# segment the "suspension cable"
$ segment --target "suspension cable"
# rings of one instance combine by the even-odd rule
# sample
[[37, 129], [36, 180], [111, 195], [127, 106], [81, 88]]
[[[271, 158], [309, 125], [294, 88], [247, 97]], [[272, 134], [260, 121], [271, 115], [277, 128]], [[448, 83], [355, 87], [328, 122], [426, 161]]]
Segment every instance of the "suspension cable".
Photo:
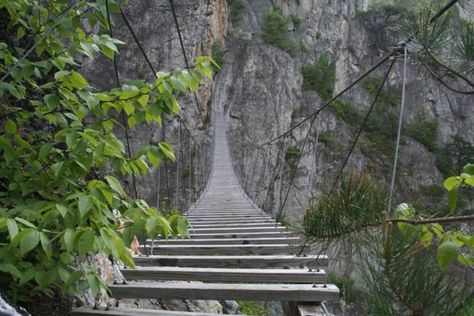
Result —
[[341, 176], [343, 171], [347, 164], [349, 159], [352, 154], [359, 139], [362, 133], [366, 126], [368, 120], [376, 104], [384, 86], [396, 60], [394, 57], [380, 85], [377, 90], [372, 103], [368, 110], [364, 119], [359, 129], [343, 162], [343, 163], [336, 176], [336, 178], [328, 194], [331, 195], [337, 184]]
[[388, 211], [390, 215], [392, 211], [391, 205], [392, 207], [392, 200], [397, 168], [398, 158], [400, 143], [402, 125], [405, 102], [406, 88], [406, 82], [407, 60], [407, 46], [405, 42], [403, 45], [404, 50], [403, 65], [403, 69], [402, 92], [401, 101], [398, 125], [397, 134], [396, 146], [392, 170], [391, 180], [389, 192], [388, 203]]
[[156, 72], [149, 58], [143, 48], [134, 31], [132, 27], [121, 6], [119, 5], [120, 12], [123, 19], [127, 28], [128, 28], [133, 38], [142, 54], [151, 70], [152, 70], [154, 78], [156, 76]]
[[[20, 57], [14, 65], [10, 67], [6, 73], [0, 78], [0, 83], [10, 76], [13, 70], [17, 67], [33, 52], [38, 45], [58, 27], [67, 13], [72, 10], [72, 9], [81, 2], [71, 3], [64, 11], [63, 10], [60, 14], [55, 20], [55, 23], [47, 29], [37, 41]], [[108, 10], [107, 13], [108, 15]]]
[[[131, 147], [129, 133], [128, 123], [126, 119], [125, 112], [121, 112], [121, 117], [123, 122], [127, 147], [127, 153], [129, 160], [131, 157]], [[113, 59], [115, 78], [117, 88], [120, 86], [119, 72], [118, 67], [116, 53]], [[108, 0], [106, 0], [106, 8], [107, 20], [109, 27], [109, 36], [113, 39], [113, 32], [111, 20], [110, 16]], [[136, 178], [132, 169], [132, 179], [134, 198], [137, 199], [138, 197], [138, 192], [136, 182]]]
[[[174, 21], [178, 35], [181, 48], [186, 67], [188, 69], [190, 68], [187, 56], [185, 49], [183, 40], [177, 17], [177, 16], [173, 0], [169, 0], [169, 1], [171, 8]], [[193, 94], [196, 106], [198, 110], [198, 114], [202, 120], [202, 114], [203, 110], [198, 100], [197, 96], [195, 92], [193, 92]]]
[[287, 135], [307, 121], [316, 116], [323, 110], [329, 106], [329, 105], [340, 97], [374, 71], [387, 60], [395, 54], [394, 50], [388, 54], [380, 60], [373, 66], [363, 74], [332, 98], [316, 110], [303, 119], [283, 133], [259, 145], [258, 148], [265, 146], [273, 142], [278, 139]]

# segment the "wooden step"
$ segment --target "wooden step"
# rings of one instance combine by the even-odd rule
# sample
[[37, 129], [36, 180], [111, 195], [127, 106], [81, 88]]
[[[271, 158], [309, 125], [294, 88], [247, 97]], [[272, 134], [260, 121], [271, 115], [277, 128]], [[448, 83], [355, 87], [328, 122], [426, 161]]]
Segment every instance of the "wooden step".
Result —
[[233, 219], [237, 220], [242, 219], [242, 220], [249, 219], [258, 219], [256, 218], [265, 219], [272, 219], [270, 216], [266, 215], [257, 214], [247, 215], [221, 215], [221, 216], [213, 214], [211, 215], [192, 215], [192, 214], [187, 216], [187, 218], [194, 220], [200, 220], [221, 219]]
[[70, 316], [136, 316], [200, 316], [222, 316], [222, 314], [209, 313], [191, 312], [178, 311], [158, 310], [143, 309], [125, 308], [110, 308], [110, 310], [104, 310], [94, 309], [89, 306], [83, 306], [78, 308], [74, 308]]
[[[272, 238], [224, 238], [202, 239], [170, 239], [166, 240], [158, 239], [154, 241], [154, 245], [171, 245], [175, 244], [186, 245], [229, 245], [236, 244], [234, 245], [257, 244], [268, 244], [297, 243], [302, 240], [298, 237], [274, 237]], [[153, 244], [153, 240], [147, 240], [149, 247]]]
[[252, 227], [282, 227], [282, 225], [278, 223], [275, 223], [267, 222], [265, 223], [234, 223], [214, 224], [199, 224], [201, 223], [192, 224], [192, 228], [231, 228], [240, 227], [238, 228], [245, 227], [245, 228]]
[[277, 227], [273, 226], [268, 227], [262, 226], [256, 226], [254, 227], [246, 227], [224, 228], [192, 228], [188, 230], [190, 234], [194, 233], [198, 234], [211, 233], [237, 233], [244, 232], [242, 233], [253, 232], [281, 232], [286, 230], [286, 227], [281, 226]]
[[167, 282], [135, 282], [124, 285], [110, 285], [109, 288], [112, 294], [116, 298], [132, 298], [155, 299], [200, 299], [225, 300], [229, 299], [236, 300], [269, 301], [336, 301], [340, 298], [338, 289], [335, 285], [329, 284], [250, 284], [243, 283], [239, 284], [219, 283]]
[[[238, 245], [160, 245], [151, 246], [147, 246], [147, 250], [149, 254], [172, 255], [212, 255], [216, 254], [227, 255], [250, 254], [280, 254], [295, 251], [296, 247], [290, 244], [262, 244], [254, 245], [250, 244]], [[144, 252], [144, 247], [140, 245], [140, 251]]]
[[271, 237], [287, 237], [294, 236], [294, 234], [290, 232], [284, 231], [271, 231], [269, 232], [236, 232], [214, 233], [191, 233], [190, 236], [191, 239], [200, 239], [205, 238], [203, 239], [216, 238], [249, 238], [260, 237], [264, 238]]
[[236, 221], [231, 219], [213, 220], [197, 220], [199, 221], [193, 220], [189, 220], [188, 218], [188, 222], [192, 225], [199, 224], [232, 224], [237, 223], [241, 224], [252, 223], [271, 223], [273, 224], [277, 222], [271, 219], [252, 219], [242, 220]]
[[144, 280], [167, 281], [171, 280], [180, 281], [225, 282], [264, 283], [326, 283], [326, 274], [324, 270], [317, 271], [306, 269], [242, 269], [220, 268], [173, 267], [152, 267], [146, 268], [140, 267], [136, 269], [122, 269], [121, 271], [127, 280]]
[[161, 255], [152, 255], [148, 256], [140, 256], [134, 257], [137, 266], [169, 266], [192, 267], [229, 267], [252, 268], [261, 268], [278, 267], [282, 268], [289, 267], [305, 267], [318, 268], [327, 266], [328, 262], [328, 258], [324, 255], [318, 256], [313, 255], [309, 256], [279, 255], [263, 255], [257, 256], [245, 255], [223, 256], [183, 255], [175, 255], [171, 256]]

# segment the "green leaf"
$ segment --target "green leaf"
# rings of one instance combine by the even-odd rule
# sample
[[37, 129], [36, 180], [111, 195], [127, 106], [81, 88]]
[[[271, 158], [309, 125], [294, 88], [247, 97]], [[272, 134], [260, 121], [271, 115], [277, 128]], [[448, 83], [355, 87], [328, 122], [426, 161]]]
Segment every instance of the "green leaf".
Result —
[[20, 217], [15, 217], [15, 220], [20, 223], [26, 226], [31, 228], [36, 229], [36, 226], [27, 220]]
[[5, 131], [11, 134], [13, 134], [17, 131], [17, 127], [15, 123], [11, 119], [7, 119], [9, 120], [6, 120], [4, 125]]
[[463, 173], [466, 173], [470, 175], [474, 175], [474, 164], [468, 163], [470, 164], [465, 165], [463, 168]]
[[75, 231], [71, 229], [67, 229], [64, 234], [63, 237], [64, 244], [67, 251], [71, 252], [73, 251], [74, 243]]
[[447, 268], [448, 265], [457, 257], [458, 253], [458, 245], [454, 242], [450, 240], [448, 240], [444, 242], [438, 247], [437, 254], [438, 265], [443, 269]]
[[466, 253], [461, 254], [463, 255], [459, 254], [457, 257], [458, 262], [463, 265], [468, 267], [472, 267], [474, 264], [474, 256], [471, 255]]
[[451, 190], [448, 193], [448, 205], [451, 212], [453, 215], [455, 212], [457, 203], [458, 195], [458, 189], [456, 188]]
[[11, 274], [12, 275], [18, 278], [19, 278], [23, 275], [22, 274], [18, 269], [17, 267], [10, 263], [0, 263], [0, 271]]
[[45, 95], [44, 100], [45, 102], [48, 107], [48, 109], [53, 110], [57, 108], [60, 104], [60, 98], [56, 95], [49, 94], [51, 95]]
[[35, 248], [38, 244], [40, 239], [40, 235], [38, 231], [32, 229], [28, 229], [27, 233], [21, 238], [20, 243], [20, 253], [23, 255]]
[[75, 258], [73, 255], [68, 252], [62, 252], [59, 257], [61, 262], [67, 265], [73, 262], [74, 262]]
[[110, 175], [109, 175], [105, 177], [106, 180], [112, 189], [116, 192], [122, 197], [126, 197], [126, 194], [122, 186], [118, 180], [114, 177]]
[[159, 145], [160, 150], [162, 151], [164, 155], [173, 161], [176, 161], [176, 158], [173, 152], [173, 148], [169, 144], [164, 142], [160, 142]]
[[57, 162], [50, 166], [51, 171], [52, 170], [55, 177], [58, 177], [61, 173], [64, 162]]
[[460, 184], [460, 182], [457, 177], [449, 177], [443, 182], [443, 186], [449, 191], [450, 191], [455, 187]]
[[84, 218], [92, 208], [93, 206], [93, 202], [90, 196], [80, 196], [78, 200], [78, 206], [81, 217], [82, 218]]
[[70, 81], [74, 88], [81, 89], [86, 88], [88, 85], [88, 83], [86, 79], [76, 71], [72, 71], [70, 77]]
[[93, 249], [94, 244], [95, 240], [95, 236], [93, 232], [91, 230], [87, 230], [82, 233], [79, 238], [77, 242], [77, 246], [78, 252], [80, 256], [84, 256], [87, 253], [92, 251]]
[[42, 145], [39, 151], [38, 155], [38, 159], [42, 160], [43, 159], [47, 157], [52, 151], [52, 147], [53, 148], [51, 143], [47, 143], [43, 145]]
[[7, 227], [9, 232], [10, 238], [10, 240], [14, 240], [12, 239], [18, 234], [19, 230], [19, 229], [18, 225], [14, 219], [8, 218], [7, 221]]
[[101, 287], [101, 283], [98, 279], [98, 276], [95, 274], [89, 273], [85, 276], [88, 282], [89, 287], [94, 297], [96, 297], [99, 293]]
[[62, 204], [56, 204], [56, 208], [60, 214], [63, 218], [66, 217], [66, 216], [68, 212], [68, 208]]
[[124, 264], [130, 268], [135, 268], [135, 263], [131, 254], [129, 251], [124, 251], [121, 257], [120, 256], [120, 261]]
[[45, 233], [42, 232], [40, 235], [40, 239], [42, 246], [43, 249], [48, 258], [51, 259], [52, 255], [52, 246], [50, 241], [48, 237]]

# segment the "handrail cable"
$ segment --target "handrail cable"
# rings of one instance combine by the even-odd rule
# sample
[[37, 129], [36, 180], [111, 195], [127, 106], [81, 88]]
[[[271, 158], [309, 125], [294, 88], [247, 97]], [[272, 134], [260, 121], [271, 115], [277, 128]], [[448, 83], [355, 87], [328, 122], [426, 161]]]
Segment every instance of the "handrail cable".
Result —
[[343, 171], [346, 166], [351, 155], [361, 135], [374, 108], [385, 84], [396, 60], [396, 58], [394, 58], [391, 63], [380, 85], [377, 90], [372, 103], [368, 110], [364, 119], [357, 133], [345, 158], [341, 167], [338, 172], [329, 192], [329, 195], [331, 195], [337, 184], [341, 176]]
[[326, 108], [333, 102], [369, 75], [374, 71], [387, 60], [396, 53], [392, 51], [380, 60], [373, 66], [363, 74], [341, 91], [339, 93], [313, 112], [293, 126], [286, 131], [263, 143], [256, 148], [259, 148], [267, 145], [282, 137], [287, 135], [307, 121], [313, 117], [318, 115], [320, 112]]

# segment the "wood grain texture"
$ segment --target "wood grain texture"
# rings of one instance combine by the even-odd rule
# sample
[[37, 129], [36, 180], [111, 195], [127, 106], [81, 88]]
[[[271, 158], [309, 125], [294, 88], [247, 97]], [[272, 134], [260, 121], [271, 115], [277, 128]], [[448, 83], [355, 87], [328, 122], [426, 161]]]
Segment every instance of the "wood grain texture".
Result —
[[71, 314], [71, 316], [217, 316], [222, 314], [209, 313], [189, 312], [179, 311], [157, 310], [142, 309], [126, 308], [112, 308], [109, 310], [98, 310], [88, 306], [82, 306], [84, 307], [75, 308]]
[[322, 283], [326, 282], [326, 274], [324, 270], [317, 271], [306, 269], [259, 269], [213, 268], [179, 267], [152, 267], [146, 268], [140, 267], [136, 269], [122, 269], [121, 271], [127, 280], [156, 280], [163, 281], [176, 280], [182, 281], [225, 282], [268, 283]]
[[171, 266], [194, 267], [251, 267], [256, 268], [279, 267], [304, 267], [306, 266], [315, 268], [327, 266], [328, 261], [327, 256], [304, 256], [299, 257], [291, 255], [265, 255], [253, 256], [249, 255], [229, 256], [193, 256], [177, 255], [173, 256], [159, 255], [135, 257], [135, 261], [138, 266]]
[[[184, 245], [234, 245], [257, 244], [271, 244], [298, 243], [302, 240], [298, 237], [288, 237], [282, 236], [280, 237], [270, 237], [241, 238], [227, 238], [195, 239], [173, 239], [163, 240], [159, 239], [155, 240], [155, 245], [177, 245], [175, 244]], [[153, 240], [147, 240], [149, 246], [153, 244]]]
[[[296, 246], [289, 244], [262, 244], [254, 245], [250, 244], [238, 245], [162, 245], [158, 245], [153, 247], [147, 247], [150, 252], [148, 253], [154, 253], [164, 255], [211, 255], [220, 254], [225, 255], [252, 254], [281, 254], [291, 252], [296, 250]], [[139, 248], [143, 250], [143, 247]]]
[[334, 285], [312, 284], [245, 284], [177, 282], [136, 282], [125, 285], [111, 285], [109, 288], [115, 298], [121, 298], [165, 299], [200, 299], [225, 300], [229, 299], [236, 300], [269, 301], [335, 301], [339, 300], [339, 289]]

